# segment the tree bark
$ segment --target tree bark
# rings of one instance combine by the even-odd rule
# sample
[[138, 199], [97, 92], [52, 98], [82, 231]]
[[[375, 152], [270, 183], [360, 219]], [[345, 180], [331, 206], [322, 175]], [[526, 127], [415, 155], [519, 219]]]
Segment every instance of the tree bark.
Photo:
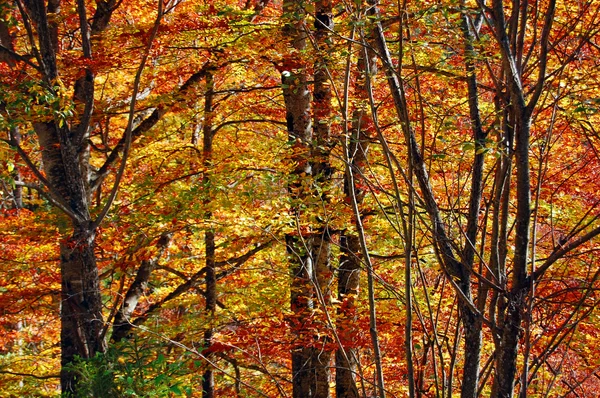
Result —
[[303, 58], [303, 52], [307, 47], [307, 39], [305, 21], [306, 14], [301, 1], [284, 2], [284, 21], [283, 35], [289, 42], [292, 49], [284, 59], [281, 68], [288, 134], [291, 149], [290, 162], [293, 166], [288, 184], [289, 195], [292, 201], [291, 212], [296, 221], [296, 232], [286, 235], [286, 247], [290, 261], [291, 281], [290, 304], [292, 314], [290, 318], [290, 327], [297, 340], [291, 352], [292, 370], [293, 398], [314, 398], [317, 391], [317, 372], [315, 366], [319, 367], [318, 348], [314, 348], [312, 335], [313, 331], [308, 323], [312, 320], [317, 299], [313, 283], [315, 274], [315, 261], [319, 261], [315, 256], [313, 250], [315, 246], [310, 233], [311, 225], [306, 221], [307, 215], [301, 210], [302, 206], [313, 194], [314, 173], [313, 166], [321, 166], [312, 160], [313, 150], [312, 144], [313, 132], [311, 112], [311, 94], [308, 87], [308, 64]]
[[[529, 255], [531, 214], [531, 192], [529, 155], [530, 133], [533, 112], [539, 100], [547, 78], [546, 71], [549, 49], [549, 37], [555, 13], [556, 3], [552, 0], [547, 4], [539, 41], [539, 61], [536, 66], [538, 70], [538, 77], [528, 103], [526, 102], [522, 70], [523, 42], [518, 38], [525, 34], [527, 11], [527, 3], [517, 3], [518, 8], [514, 10], [510, 29], [512, 41], [507, 33], [507, 23], [504, 15], [505, 11], [503, 1], [493, 0], [491, 9], [494, 21], [495, 35], [499, 46], [506, 78], [506, 85], [509, 101], [508, 108], [513, 127], [515, 141], [516, 191], [516, 208], [515, 245], [511, 285], [507, 294], [505, 311], [501, 336], [498, 345], [498, 354], [494, 392], [495, 396], [504, 398], [513, 396], [517, 370], [517, 358], [520, 337], [523, 331], [522, 324], [527, 307], [527, 298], [531, 291], [534, 275], [529, 273], [527, 268]], [[522, 18], [518, 26], [518, 18]]]
[[95, 231], [91, 229], [92, 222], [88, 209], [88, 196], [76, 151], [68, 137], [68, 131], [56, 127], [55, 123], [35, 123], [34, 127], [41, 146], [44, 169], [49, 183], [61, 201], [73, 214], [71, 221], [73, 229], [72, 235], [60, 244], [61, 294], [62, 299], [61, 316], [61, 385], [63, 392], [76, 393], [74, 374], [65, 367], [72, 363], [76, 356], [89, 359], [106, 348], [101, 336], [104, 325], [98, 273], [94, 251]]
[[[474, 61], [476, 56], [473, 44], [475, 37], [473, 24], [468, 14], [464, 13], [462, 17], [461, 26], [465, 44], [465, 66], [468, 94], [468, 100], [473, 138], [475, 144], [474, 157], [472, 168], [471, 185], [467, 225], [465, 234], [466, 240], [462, 255], [462, 261], [467, 270], [472, 270], [474, 265], [474, 258], [477, 242], [480, 208], [482, 198], [483, 172], [485, 152], [480, 149], [485, 148], [485, 142], [487, 135], [484, 131], [482, 125], [479, 106], [479, 98], [477, 90], [477, 79]], [[461, 317], [465, 331], [465, 356], [463, 370], [463, 379], [461, 387], [461, 398], [475, 398], [478, 394], [479, 372], [482, 342], [482, 319], [469, 306], [462, 303], [461, 308]], [[461, 281], [461, 288], [466, 295], [470, 296], [471, 288], [470, 275], [468, 280]]]
[[[212, 220], [212, 211], [206, 210], [203, 221], [207, 222], [204, 241], [205, 245], [205, 281], [206, 285], [205, 296], [205, 310], [208, 321], [207, 327], [204, 333], [204, 351], [209, 352], [214, 334], [215, 315], [217, 303], [216, 266], [215, 257], [215, 234], [211, 224]], [[207, 72], [206, 77], [206, 92], [204, 98], [203, 153], [203, 164], [206, 170], [203, 179], [203, 185], [206, 191], [203, 202], [206, 207], [210, 206], [213, 196], [212, 189], [211, 170], [212, 164], [214, 132], [213, 127], [214, 80], [212, 72]], [[203, 374], [202, 385], [202, 398], [213, 398], [215, 390], [214, 379], [214, 373], [211, 364], [207, 363], [206, 368]], [[213, 357], [211, 353], [204, 354], [209, 359]]]
[[[70, 236], [63, 239], [60, 245], [61, 298], [61, 386], [63, 393], [77, 394], [75, 376], [68, 367], [76, 357], [89, 358], [104, 351], [106, 347], [103, 337], [104, 324], [98, 272], [94, 250], [95, 232], [89, 209], [89, 160], [86, 155], [88, 150], [88, 141], [82, 138], [89, 130], [90, 116], [93, 109], [93, 74], [85, 74], [86, 89], [74, 93], [75, 101], [83, 101], [85, 110], [78, 119], [69, 121], [53, 119], [32, 124], [41, 149], [43, 169], [50, 194], [65, 213], [60, 217], [69, 217], [72, 228]], [[61, 10], [61, 0], [51, 0], [46, 3], [42, 0], [32, 0], [24, 3], [26, 11], [18, 4], [24, 21], [34, 20], [39, 49], [38, 60], [46, 90], [53, 91], [59, 74], [57, 64], [59, 18], [48, 19], [48, 14], [58, 15]], [[78, 7], [85, 58], [91, 57], [85, 9], [79, 1]], [[53, 113], [57, 104], [48, 104], [49, 111]]]
[[61, 387], [63, 392], [76, 393], [75, 376], [67, 367], [78, 356], [82, 358], [92, 358], [97, 353], [105, 352], [105, 341], [101, 338], [104, 325], [101, 311], [102, 307], [100, 292], [99, 281], [94, 252], [94, 233], [85, 226], [75, 225], [73, 235], [61, 244], [61, 305]]

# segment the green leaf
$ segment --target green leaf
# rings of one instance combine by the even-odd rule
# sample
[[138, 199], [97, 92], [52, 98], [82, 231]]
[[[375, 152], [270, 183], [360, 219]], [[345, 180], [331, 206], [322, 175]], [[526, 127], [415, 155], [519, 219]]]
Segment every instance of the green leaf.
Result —
[[462, 147], [463, 151], [473, 150], [475, 147], [474, 143], [466, 141], [462, 143]]

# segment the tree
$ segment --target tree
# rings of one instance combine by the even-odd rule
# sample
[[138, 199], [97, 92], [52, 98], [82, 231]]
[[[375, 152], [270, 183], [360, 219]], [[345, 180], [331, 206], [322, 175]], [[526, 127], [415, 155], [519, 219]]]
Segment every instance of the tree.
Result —
[[440, 396], [589, 395], [598, 389], [597, 329], [598, 173], [598, 2], [443, 2], [239, 1], [193, 2], [171, 1], [16, 1], [0, 5], [0, 189], [2, 193], [0, 233], [0, 382], [10, 396], [55, 395], [59, 379], [65, 394], [249, 396], [329, 397]]
[[[75, 81], [72, 108], [60, 76], [58, 21], [48, 15], [60, 13], [60, 2], [33, 1], [18, 5], [20, 16], [29, 36], [29, 44], [37, 65], [29, 63], [38, 74], [30, 89], [31, 94], [37, 93], [33, 100], [40, 106], [39, 115], [32, 123], [42, 151], [43, 175], [20, 147], [19, 138], [13, 134], [6, 142], [16, 147], [37, 177], [47, 198], [62, 211], [61, 217], [69, 219], [72, 230], [70, 236], [64, 238], [60, 245], [61, 293], [61, 362], [63, 367], [72, 362], [77, 355], [89, 359], [106, 348], [102, 338], [103, 319], [98, 272], [94, 250], [95, 232], [112, 202], [106, 204], [106, 211], [94, 220], [90, 213], [91, 188], [88, 138], [90, 134], [94, 104], [94, 74], [91, 68], [83, 66], [80, 70], [82, 76]], [[82, 59], [90, 61], [93, 55], [90, 36], [101, 34], [106, 25], [88, 25], [87, 12], [84, 1], [77, 3]], [[74, 392], [74, 375], [64, 369], [60, 377], [64, 392]], [[105, 8], [98, 7], [94, 16], [95, 20], [109, 20], [113, 4]], [[7, 114], [15, 119], [30, 116], [21, 114], [22, 110], [18, 108]], [[14, 61], [23, 61], [23, 57], [8, 50]], [[19, 126], [16, 121], [13, 131]]]

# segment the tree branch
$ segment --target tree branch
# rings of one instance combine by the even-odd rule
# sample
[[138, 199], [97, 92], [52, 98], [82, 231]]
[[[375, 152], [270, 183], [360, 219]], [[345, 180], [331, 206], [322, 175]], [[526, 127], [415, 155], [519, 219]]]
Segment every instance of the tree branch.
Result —
[[56, 379], [60, 379], [60, 374], [59, 374], [37, 375], [29, 373], [16, 372], [5, 370], [0, 370], [0, 374], [6, 374], [15, 376], [30, 377], [40, 380]]
[[130, 105], [128, 122], [125, 133], [122, 160], [118, 171], [116, 175], [114, 184], [107, 201], [92, 225], [92, 229], [97, 228], [108, 213], [116, 197], [122, 177], [124, 173], [127, 160], [132, 141], [132, 130], [135, 113], [136, 96], [139, 91], [141, 76], [154, 41], [159, 29], [161, 20], [163, 16], [163, 0], [159, 0], [157, 14], [157, 16], [144, 53], [136, 74], [133, 86], [133, 93]]
[[600, 235], [600, 225], [587, 233], [577, 238], [571, 240], [561, 246], [557, 246], [547, 259], [546, 258], [543, 264], [537, 268], [535, 272], [532, 275], [532, 281], [536, 281], [540, 279], [547, 270], [558, 260], [570, 252], [599, 235]]
[[[159, 105], [152, 113], [152, 114], [142, 121], [136, 128], [131, 131], [131, 141], [133, 142], [157, 124], [166, 113], [168, 109], [182, 100], [191, 88], [205, 77], [207, 72], [214, 66], [206, 62], [201, 70], [191, 75], [188, 79], [179, 89], [174, 99], [164, 104]], [[126, 145], [127, 139], [126, 133], [114, 148], [102, 166], [98, 170], [92, 184], [92, 190], [96, 190], [104, 177], [109, 173], [111, 167], [119, 157]]]

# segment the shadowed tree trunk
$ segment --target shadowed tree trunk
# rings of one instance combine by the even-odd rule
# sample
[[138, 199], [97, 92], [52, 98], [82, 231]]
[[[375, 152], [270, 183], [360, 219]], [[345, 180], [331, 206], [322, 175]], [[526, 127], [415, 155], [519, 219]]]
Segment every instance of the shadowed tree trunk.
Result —
[[126, 293], [122, 303], [114, 318], [111, 339], [112, 342], [118, 342], [129, 336], [132, 329], [133, 329], [131, 316], [135, 310], [140, 299], [148, 293], [148, 286], [150, 279], [152, 273], [156, 267], [158, 262], [170, 244], [172, 237], [172, 233], [167, 232], [162, 234], [155, 245], [159, 251], [156, 257], [151, 259], [143, 260], [137, 271], [136, 276]]
[[314, 388], [313, 356], [314, 348], [309, 348], [306, 340], [306, 323], [311, 319], [314, 306], [314, 290], [311, 284], [311, 277], [314, 271], [313, 260], [307, 242], [309, 238], [303, 235], [301, 220], [303, 215], [298, 205], [311, 193], [305, 191], [303, 180], [310, 179], [312, 172], [310, 160], [310, 145], [312, 138], [311, 107], [311, 96], [308, 86], [307, 62], [302, 59], [301, 51], [307, 48], [307, 38], [304, 28], [305, 12], [300, 1], [292, 1], [284, 3], [284, 15], [285, 25], [282, 33], [291, 45], [291, 51], [284, 59], [281, 67], [283, 91], [286, 110], [286, 118], [289, 143], [291, 148], [290, 163], [295, 167], [291, 170], [288, 189], [292, 203], [291, 212], [297, 223], [296, 232], [286, 235], [286, 247], [290, 262], [291, 279], [290, 306], [292, 314], [290, 318], [290, 327], [297, 340], [291, 351], [293, 398], [309, 398], [313, 396]]
[[541, 38], [541, 61], [539, 65], [539, 79], [540, 91], [531, 98], [530, 103], [526, 104], [518, 58], [514, 48], [510, 47], [504, 14], [505, 10], [502, 1], [494, 0], [492, 6], [496, 37], [501, 51], [503, 67], [506, 73], [508, 95], [510, 99], [509, 109], [515, 141], [516, 193], [517, 208], [516, 212], [515, 245], [511, 286], [508, 288], [506, 309], [503, 315], [502, 330], [497, 349], [496, 374], [494, 390], [494, 396], [508, 398], [513, 396], [517, 369], [517, 356], [522, 329], [523, 314], [526, 309], [526, 299], [532, 282], [527, 270], [529, 248], [531, 205], [529, 151], [530, 128], [533, 110], [538, 100], [545, 77], [547, 43], [549, 31], [553, 20], [555, 2], [551, 0], [548, 6], [545, 25]]
[[[205, 308], [208, 321], [208, 326], [204, 334], [204, 350], [210, 349], [214, 333], [214, 321], [217, 303], [216, 280], [215, 247], [215, 235], [211, 225], [212, 213], [208, 210], [204, 216], [206, 227], [204, 243], [205, 243], [205, 267], [206, 271], [205, 278], [206, 285], [205, 300]], [[209, 206], [212, 200], [211, 175], [209, 170], [212, 166], [213, 144], [214, 134], [212, 121], [213, 117], [214, 83], [212, 72], [207, 72], [206, 77], [206, 90], [204, 108], [203, 143], [203, 164], [206, 170], [204, 174], [203, 182], [206, 197], [203, 202], [205, 206]], [[203, 375], [202, 388], [202, 398], [214, 398], [214, 373], [211, 364], [206, 364], [207, 367]], [[212, 354], [206, 354], [207, 358], [212, 358]]]
[[[44, 175], [38, 173], [33, 164], [27, 163], [46, 189], [49, 200], [63, 212], [60, 218], [67, 218], [72, 228], [70, 235], [62, 239], [60, 247], [61, 299], [61, 386], [63, 393], [76, 394], [75, 376], [68, 366], [73, 363], [75, 357], [90, 358], [104, 351], [106, 347], [103, 337], [104, 324], [98, 272], [94, 250], [97, 224], [92, 220], [89, 209], [90, 192], [89, 181], [88, 137], [94, 100], [94, 76], [90, 69], [83, 68], [83, 77], [76, 82], [73, 94], [77, 117], [72, 120], [63, 120], [59, 102], [45, 104], [48, 112], [46, 120], [32, 123], [41, 149]], [[57, 60], [59, 25], [61, 6], [61, 0], [34, 0], [23, 3], [17, 2], [24, 24], [37, 43], [29, 43], [39, 50], [33, 52], [40, 69], [43, 88], [58, 98], [63, 93], [57, 93], [56, 88], [59, 75]], [[79, 0], [77, 6], [82, 47], [82, 57], [91, 60], [92, 52], [85, 3]], [[118, 3], [114, 2], [110, 12], [99, 7], [95, 13], [94, 19], [102, 19], [106, 22], [94, 32], [99, 33], [107, 26], [112, 12]], [[11, 145], [19, 146], [18, 137], [11, 137]]]
[[[61, 374], [61, 385], [63, 392], [75, 393], [75, 383], [74, 374], [65, 368], [78, 356], [89, 359], [106, 348], [102, 338], [103, 322], [99, 280], [94, 251], [95, 230], [89, 211], [88, 175], [86, 166], [80, 156], [87, 152], [88, 143], [81, 138], [89, 131], [89, 120], [78, 120], [76, 131], [70, 131], [68, 124], [55, 121], [33, 124], [42, 149], [42, 159], [49, 187], [56, 199], [71, 219], [73, 234], [61, 242], [60, 249], [61, 291], [61, 364], [63, 368]], [[37, 0], [28, 3], [29, 13], [37, 25], [40, 53], [39, 62], [43, 65], [44, 79], [48, 85], [47, 89], [52, 90], [52, 85], [58, 76], [56, 57], [57, 26], [47, 18], [47, 12], [59, 13], [60, 9], [60, 2], [50, 2], [47, 10], [43, 1]], [[81, 26], [83, 41], [89, 44], [86, 22]], [[86, 104], [93, 104], [93, 90], [87, 91]], [[81, 7], [80, 13], [86, 14]], [[24, 13], [23, 18], [28, 19]]]
[[[467, 270], [473, 270], [479, 229], [479, 220], [482, 196], [483, 178], [483, 172], [485, 152], [480, 149], [485, 148], [485, 141], [488, 135], [483, 130], [480, 113], [477, 86], [477, 78], [474, 65], [475, 55], [473, 44], [476, 28], [468, 13], [464, 13], [462, 17], [461, 26], [463, 32], [465, 52], [465, 64], [469, 110], [473, 140], [475, 144], [474, 157], [472, 167], [471, 185], [466, 230], [466, 241], [461, 255], [464, 266]], [[475, 398], [478, 394], [480, 367], [480, 360], [482, 344], [482, 317], [461, 300], [461, 317], [464, 329], [465, 353], [461, 391], [461, 398]], [[469, 273], [468, 280], [461, 280], [460, 285], [466, 296], [470, 298], [471, 294], [471, 277]]]

